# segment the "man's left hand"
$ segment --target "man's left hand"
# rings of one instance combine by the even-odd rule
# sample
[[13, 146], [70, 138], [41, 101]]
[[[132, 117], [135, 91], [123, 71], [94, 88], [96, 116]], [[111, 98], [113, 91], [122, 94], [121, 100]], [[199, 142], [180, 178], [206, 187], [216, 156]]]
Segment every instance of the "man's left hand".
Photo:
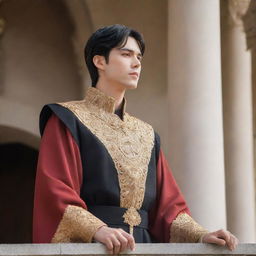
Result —
[[227, 245], [227, 246], [230, 250], [234, 250], [236, 247], [239, 241], [238, 240], [233, 234], [226, 230], [225, 230], [222, 229], [217, 231], [208, 233], [203, 236], [202, 238], [202, 242], [205, 243], [211, 243], [223, 246]]

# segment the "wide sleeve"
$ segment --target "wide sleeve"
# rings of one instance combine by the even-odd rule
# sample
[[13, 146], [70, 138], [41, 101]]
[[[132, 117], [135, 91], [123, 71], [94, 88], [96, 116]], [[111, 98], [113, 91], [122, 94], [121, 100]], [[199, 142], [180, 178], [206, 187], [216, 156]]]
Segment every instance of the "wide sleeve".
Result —
[[42, 138], [40, 148], [37, 170], [35, 186], [33, 221], [33, 243], [64, 242], [73, 242], [77, 241], [90, 242], [97, 229], [106, 224], [87, 211], [87, 207], [85, 203], [80, 197], [80, 189], [82, 182], [82, 166], [80, 156], [79, 147], [66, 127], [56, 115], [52, 114], [46, 125]]
[[177, 184], [169, 167], [164, 155], [160, 148], [157, 164], [157, 197], [156, 202], [153, 208], [151, 209], [149, 217], [150, 227], [150, 232], [157, 242], [198, 242], [199, 240], [207, 231], [194, 221], [190, 215], [190, 212], [185, 200]]

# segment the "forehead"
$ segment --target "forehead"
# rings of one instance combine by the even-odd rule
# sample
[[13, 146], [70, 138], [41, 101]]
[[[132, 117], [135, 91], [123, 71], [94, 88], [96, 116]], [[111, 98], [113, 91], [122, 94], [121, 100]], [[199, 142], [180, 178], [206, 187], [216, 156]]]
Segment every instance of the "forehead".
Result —
[[128, 37], [126, 44], [120, 48], [117, 49], [121, 49], [126, 48], [131, 50], [138, 54], [141, 54], [141, 52], [138, 44], [136, 40], [132, 37]]

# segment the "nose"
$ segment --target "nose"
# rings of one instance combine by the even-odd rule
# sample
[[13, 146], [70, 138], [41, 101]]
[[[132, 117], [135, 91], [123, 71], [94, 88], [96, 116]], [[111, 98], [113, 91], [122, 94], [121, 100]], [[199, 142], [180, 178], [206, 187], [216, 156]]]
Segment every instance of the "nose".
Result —
[[140, 67], [141, 66], [141, 62], [140, 61], [136, 56], [134, 56], [132, 64], [133, 67]]

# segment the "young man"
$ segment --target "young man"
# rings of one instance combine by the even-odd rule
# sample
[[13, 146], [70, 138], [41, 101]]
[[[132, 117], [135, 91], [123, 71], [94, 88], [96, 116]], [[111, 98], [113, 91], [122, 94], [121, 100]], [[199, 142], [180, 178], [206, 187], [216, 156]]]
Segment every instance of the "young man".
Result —
[[92, 80], [92, 87], [88, 89], [84, 101], [76, 101], [46, 105], [43, 109], [40, 116], [40, 129], [42, 136], [37, 172], [34, 209], [34, 242], [90, 242], [95, 241], [103, 243], [111, 253], [118, 253], [128, 248], [133, 250], [136, 242], [142, 243], [157, 242], [202, 242], [226, 245], [233, 250], [237, 244], [237, 240], [230, 232], [222, 230], [214, 232], [209, 232], [203, 228], [192, 219], [185, 201], [170, 171], [160, 146], [160, 140], [158, 136], [150, 125], [130, 115], [125, 111], [126, 103], [124, 96], [127, 89], [136, 89], [141, 70], [141, 62], [145, 47], [141, 34], [134, 30], [121, 25], [114, 25], [99, 29], [88, 40], [85, 50], [85, 58]]

